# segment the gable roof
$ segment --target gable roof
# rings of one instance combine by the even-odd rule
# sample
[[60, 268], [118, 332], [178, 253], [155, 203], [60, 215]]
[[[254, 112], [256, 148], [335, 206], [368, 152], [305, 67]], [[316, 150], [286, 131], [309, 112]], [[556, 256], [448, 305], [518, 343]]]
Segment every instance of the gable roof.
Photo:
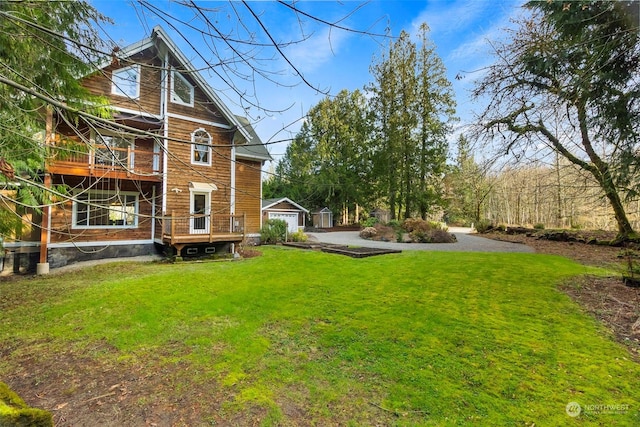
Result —
[[[159, 48], [159, 41], [165, 46], [169, 54], [179, 63], [183, 70], [195, 81], [197, 85], [205, 94], [205, 96], [217, 106], [224, 117], [232, 126], [238, 130], [248, 143], [253, 143], [253, 136], [246, 126], [240, 123], [236, 115], [231, 112], [231, 111], [201, 75], [193, 66], [161, 26], [157, 25], [152, 30], [150, 36], [126, 47], [117, 52], [118, 57], [124, 59], [133, 56], [150, 48], [154, 47]], [[107, 59], [99, 68], [104, 68], [111, 63], [111, 59]]]
[[234, 135], [234, 143], [236, 146], [236, 156], [249, 159], [264, 161], [273, 159], [265, 146], [246, 117], [236, 116], [237, 119], [241, 124], [252, 136], [251, 142], [246, 142], [246, 140], [240, 140]]
[[264, 210], [283, 202], [287, 202], [291, 204], [300, 210], [304, 211], [304, 212], [308, 213], [309, 211], [298, 204], [294, 202], [290, 199], [286, 197], [281, 198], [265, 199], [262, 202], [262, 210]]

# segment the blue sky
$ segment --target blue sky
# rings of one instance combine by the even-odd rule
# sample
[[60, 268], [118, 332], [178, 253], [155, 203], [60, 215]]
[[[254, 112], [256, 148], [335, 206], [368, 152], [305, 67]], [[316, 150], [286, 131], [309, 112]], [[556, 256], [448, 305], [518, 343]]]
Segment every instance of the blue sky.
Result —
[[[354, 2], [305, 1], [295, 3], [296, 7], [314, 16], [343, 26], [376, 34], [384, 34], [387, 27], [395, 37], [403, 30], [415, 35], [421, 23], [426, 22], [431, 30], [430, 36], [446, 68], [455, 92], [462, 126], [471, 120], [473, 110], [480, 108], [470, 101], [469, 94], [474, 79], [481, 75], [482, 68], [492, 63], [488, 41], [504, 37], [503, 29], [509, 26], [509, 20], [521, 13], [522, 0], [390, 1], [379, 0], [366, 3]], [[335, 95], [342, 89], [354, 90], [361, 89], [372, 81], [369, 68], [375, 57], [379, 57], [388, 41], [382, 38], [334, 29], [302, 17], [298, 19], [292, 11], [272, 1], [249, 2], [251, 9], [265, 26], [272, 38], [280, 42], [304, 39], [304, 41], [287, 47], [283, 52], [311, 85]], [[300, 127], [300, 118], [326, 95], [300, 82], [290, 66], [272, 48], [250, 48], [260, 59], [259, 66], [274, 73], [269, 80], [254, 76], [247, 79], [225, 73], [221, 66], [216, 69], [259, 106], [241, 102], [238, 95], [214, 74], [203, 68], [202, 74], [234, 112], [251, 118], [261, 139], [266, 143], [291, 138]], [[115, 22], [104, 30], [117, 45], [124, 46], [146, 37], [153, 26], [161, 24], [197, 68], [204, 67], [203, 57], [213, 63], [217, 58], [228, 60], [233, 57], [231, 51], [190, 29], [189, 25], [203, 28], [202, 17], [194, 17], [193, 12], [177, 3], [168, 1], [149, 1], [165, 15], [163, 20], [157, 13], [124, 0], [93, 0], [92, 5]], [[248, 9], [242, 3], [206, 1], [197, 4], [207, 9], [206, 17], [228, 36], [243, 39], [254, 36], [258, 42], [267, 43], [268, 38]], [[270, 151], [276, 160], [284, 153], [286, 142], [269, 144]], [[239, 73], [246, 73], [249, 69], [233, 65]], [[465, 74], [465, 79], [455, 80], [457, 74]], [[189, 43], [201, 53], [196, 53]]]

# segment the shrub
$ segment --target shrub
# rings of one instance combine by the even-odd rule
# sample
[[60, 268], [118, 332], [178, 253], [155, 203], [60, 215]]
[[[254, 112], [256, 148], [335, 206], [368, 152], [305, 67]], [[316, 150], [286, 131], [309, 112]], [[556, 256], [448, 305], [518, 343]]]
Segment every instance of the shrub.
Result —
[[288, 240], [294, 242], [305, 242], [308, 240], [308, 236], [301, 230], [299, 230], [295, 232], [288, 235]]
[[492, 229], [493, 227], [492, 223], [490, 220], [486, 219], [481, 219], [483, 220], [480, 220], [476, 223], [475, 228], [478, 233], [485, 233]]
[[387, 224], [387, 226], [395, 228], [397, 228], [401, 227], [401, 223], [400, 221], [396, 219], [391, 219]]
[[269, 219], [260, 231], [261, 241], [262, 244], [274, 244], [284, 242], [286, 238], [287, 229], [287, 225], [286, 221], [277, 219]]
[[426, 231], [416, 230], [409, 234], [413, 242], [418, 243], [453, 243], [457, 241], [454, 235], [445, 230], [437, 229], [434, 229]]
[[542, 223], [538, 223], [534, 225], [534, 229], [539, 230], [543, 230], [545, 229], [545, 225]]
[[448, 231], [448, 227], [445, 223], [437, 221], [429, 221], [429, 226], [430, 224], [431, 229], [435, 230]]
[[414, 231], [424, 231], [437, 230], [448, 231], [448, 227], [444, 223], [436, 221], [428, 221], [418, 218], [409, 218], [404, 220], [402, 224], [403, 229], [410, 233]]
[[432, 243], [453, 243], [457, 242], [457, 238], [446, 230], [433, 230], [431, 234], [432, 239]]
[[363, 221], [361, 225], [365, 228], [369, 227], [373, 227], [379, 222], [378, 218], [374, 217], [370, 217]]
[[421, 219], [413, 218], [407, 218], [402, 222], [402, 227], [406, 232], [411, 233], [415, 231], [426, 231], [430, 229], [429, 224], [425, 221]]
[[407, 218], [402, 224], [402, 228], [408, 232], [411, 239], [411, 241], [418, 243], [451, 243], [456, 241], [455, 237], [449, 233], [446, 224], [436, 221], [428, 221], [418, 218]]

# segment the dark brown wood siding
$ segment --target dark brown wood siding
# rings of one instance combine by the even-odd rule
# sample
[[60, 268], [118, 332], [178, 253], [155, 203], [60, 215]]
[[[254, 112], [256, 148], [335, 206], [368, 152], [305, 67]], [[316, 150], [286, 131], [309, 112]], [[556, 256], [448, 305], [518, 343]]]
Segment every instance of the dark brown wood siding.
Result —
[[[229, 214], [231, 199], [231, 149], [229, 145], [229, 133], [216, 127], [176, 118], [169, 118], [169, 125], [170, 133], [169, 150], [170, 154], [168, 159], [167, 174], [167, 215], [174, 211], [181, 216], [189, 213], [190, 203], [189, 182], [211, 183], [216, 185], [218, 190], [211, 193], [211, 214]], [[210, 166], [191, 163], [191, 134], [198, 129], [203, 129], [208, 132], [211, 137], [213, 147]]]
[[[54, 175], [51, 182], [55, 185], [66, 184], [72, 190], [91, 186], [95, 190], [113, 191], [116, 187], [116, 183], [121, 191], [138, 193], [138, 201], [139, 215], [137, 227], [119, 228], [83, 229], [73, 228], [73, 202], [67, 199], [64, 203], [51, 205], [51, 243], [111, 241], [124, 240], [146, 240], [151, 239], [153, 198], [153, 185], [145, 182], [99, 180], [97, 183], [72, 177], [65, 177]], [[159, 192], [156, 187], [156, 203], [159, 203]]]
[[[228, 126], [229, 122], [220, 111], [220, 107], [207, 98], [204, 90], [196, 85], [196, 82], [190, 74], [183, 72], [179, 73], [194, 87], [194, 106], [185, 105], [171, 101], [171, 90], [173, 74], [171, 71], [169, 74], [169, 88], [167, 109], [169, 114], [178, 114], [184, 116], [199, 118], [205, 120]], [[172, 60], [172, 69], [178, 72], [181, 71], [176, 62]]]
[[[110, 101], [114, 106], [156, 115], [162, 114], [160, 105], [162, 82], [162, 74], [161, 67], [162, 63], [150, 50], [143, 54], [139, 54], [130, 61], [122, 61], [114, 63], [84, 79], [82, 82], [92, 93], [109, 97]], [[140, 94], [138, 99], [129, 99], [128, 97], [112, 94], [112, 71], [133, 65], [139, 65], [141, 73], [140, 84]]]
[[246, 214], [245, 233], [257, 233], [260, 231], [261, 189], [261, 163], [247, 160], [236, 160], [236, 205], [235, 212], [239, 215]]

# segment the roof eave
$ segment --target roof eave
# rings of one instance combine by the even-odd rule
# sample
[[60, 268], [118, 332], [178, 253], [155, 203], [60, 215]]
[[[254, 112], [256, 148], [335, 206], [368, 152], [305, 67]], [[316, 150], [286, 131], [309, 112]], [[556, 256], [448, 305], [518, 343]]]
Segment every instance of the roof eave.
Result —
[[192, 68], [188, 60], [162, 27], [158, 25], [153, 28], [151, 40], [153, 39], [153, 35], [155, 35], [162, 40], [169, 49], [172, 55], [180, 62], [184, 69], [188, 71], [190, 76], [196, 81], [198, 85], [205, 93], [209, 97], [213, 100], [228, 121], [244, 136], [247, 141], [251, 141], [252, 137], [243, 127], [239, 122], [236, 117], [226, 105], [213, 90], [197, 71]]

